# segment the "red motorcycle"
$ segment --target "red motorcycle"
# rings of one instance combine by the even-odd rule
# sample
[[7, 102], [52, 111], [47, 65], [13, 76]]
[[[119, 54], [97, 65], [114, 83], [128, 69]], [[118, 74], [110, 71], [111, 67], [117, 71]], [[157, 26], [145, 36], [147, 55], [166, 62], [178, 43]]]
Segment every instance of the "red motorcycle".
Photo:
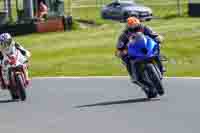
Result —
[[1, 70], [0, 74], [1, 88], [9, 90], [10, 94], [11, 94], [12, 100], [18, 100], [25, 101], [26, 99], [26, 89], [29, 83], [26, 76], [27, 70], [27, 61], [26, 57], [23, 56], [19, 50], [14, 47], [9, 48], [6, 52], [2, 52], [3, 56], [3, 59], [2, 64], [0, 70]]

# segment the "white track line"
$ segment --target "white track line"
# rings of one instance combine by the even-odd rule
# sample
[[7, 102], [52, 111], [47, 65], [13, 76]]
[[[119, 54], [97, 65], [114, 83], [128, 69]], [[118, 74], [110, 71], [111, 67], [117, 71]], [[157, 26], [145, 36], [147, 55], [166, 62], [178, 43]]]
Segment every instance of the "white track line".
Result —
[[[130, 77], [126, 76], [77, 76], [79, 77], [71, 76], [64, 76], [60, 77], [34, 77], [31, 79], [38, 79], [42, 80], [49, 79], [127, 79]], [[200, 80], [200, 77], [163, 77], [166, 79], [189, 79], [196, 80]]]

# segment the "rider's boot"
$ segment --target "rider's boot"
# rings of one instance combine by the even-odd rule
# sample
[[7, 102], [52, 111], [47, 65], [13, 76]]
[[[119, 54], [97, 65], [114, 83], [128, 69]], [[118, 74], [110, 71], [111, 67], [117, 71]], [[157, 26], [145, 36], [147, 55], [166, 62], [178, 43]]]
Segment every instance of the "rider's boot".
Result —
[[160, 70], [162, 75], [164, 74], [165, 71], [166, 73], [166, 69], [161, 60], [162, 57], [160, 56], [157, 60], [157, 64]]
[[30, 84], [30, 80], [28, 74], [27, 68], [25, 67], [23, 67], [23, 71], [25, 78], [26, 85], [29, 85]]
[[140, 86], [138, 82], [137, 83], [137, 78], [133, 72], [132, 72], [130, 63], [128, 63], [130, 62], [126, 63], [126, 68], [128, 72], [130, 79], [131, 82], [138, 85], [139, 86]]

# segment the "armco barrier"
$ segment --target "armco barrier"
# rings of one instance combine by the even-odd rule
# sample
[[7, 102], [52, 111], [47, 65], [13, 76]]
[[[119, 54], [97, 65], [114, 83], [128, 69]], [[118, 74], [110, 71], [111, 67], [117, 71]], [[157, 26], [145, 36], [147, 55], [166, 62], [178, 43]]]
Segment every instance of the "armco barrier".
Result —
[[22, 24], [8, 25], [4, 25], [0, 27], [0, 33], [9, 33], [14, 36], [19, 35], [24, 35], [32, 33], [35, 33], [36, 31], [36, 25], [32, 23], [28, 24]]

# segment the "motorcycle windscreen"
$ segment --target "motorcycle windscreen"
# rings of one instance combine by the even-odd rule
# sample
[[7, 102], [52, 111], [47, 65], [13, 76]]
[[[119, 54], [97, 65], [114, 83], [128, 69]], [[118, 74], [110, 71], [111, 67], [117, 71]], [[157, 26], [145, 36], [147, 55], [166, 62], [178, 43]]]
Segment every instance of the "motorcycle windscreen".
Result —
[[148, 56], [150, 57], [157, 56], [159, 52], [159, 44], [156, 42], [151, 38], [147, 36], [147, 42]]
[[155, 47], [157, 47], [157, 43], [154, 40], [147, 36], [143, 36], [143, 37], [138, 39], [134, 41], [131, 41], [128, 45], [128, 52], [129, 56], [136, 58], [149, 58], [153, 56], [155, 56], [154, 51], [155, 51]]

